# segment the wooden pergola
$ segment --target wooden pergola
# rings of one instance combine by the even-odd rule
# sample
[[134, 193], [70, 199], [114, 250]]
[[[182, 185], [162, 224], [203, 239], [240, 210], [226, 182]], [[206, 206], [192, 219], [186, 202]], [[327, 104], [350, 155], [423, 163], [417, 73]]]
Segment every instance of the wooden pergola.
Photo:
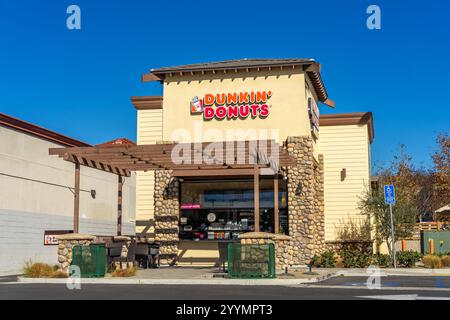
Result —
[[122, 197], [123, 177], [129, 177], [132, 171], [167, 170], [172, 170], [172, 175], [176, 177], [248, 176], [254, 176], [254, 197], [255, 231], [259, 231], [259, 198], [259, 175], [274, 175], [274, 206], [275, 230], [279, 229], [278, 208], [278, 176], [279, 168], [294, 165], [295, 161], [275, 140], [255, 140], [253, 141], [211, 142], [195, 143], [166, 143], [146, 145], [127, 145], [84, 147], [50, 148], [49, 155], [57, 155], [67, 161], [74, 163], [75, 167], [74, 208], [74, 232], [78, 233], [79, 227], [80, 165], [100, 170], [118, 175], [118, 201], [117, 234], [122, 235]]

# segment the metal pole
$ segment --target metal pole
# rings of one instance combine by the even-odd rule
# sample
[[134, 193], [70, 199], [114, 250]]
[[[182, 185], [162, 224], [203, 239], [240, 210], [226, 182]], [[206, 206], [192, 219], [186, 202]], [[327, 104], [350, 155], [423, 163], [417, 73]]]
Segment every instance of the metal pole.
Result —
[[392, 249], [393, 258], [394, 268], [396, 268], [396, 253], [395, 246], [394, 229], [393, 217], [392, 208], [392, 204], [389, 204], [390, 210], [391, 229]]
[[80, 165], [77, 161], [77, 163], [75, 163], [75, 173], [74, 194], [74, 206], [73, 227], [73, 232], [78, 234], [79, 230], [79, 216], [80, 196]]
[[120, 236], [122, 235], [122, 202], [123, 196], [122, 198], [123, 192], [123, 179], [121, 175], [118, 175], [118, 199], [117, 214], [118, 212], [117, 219], [117, 235]]

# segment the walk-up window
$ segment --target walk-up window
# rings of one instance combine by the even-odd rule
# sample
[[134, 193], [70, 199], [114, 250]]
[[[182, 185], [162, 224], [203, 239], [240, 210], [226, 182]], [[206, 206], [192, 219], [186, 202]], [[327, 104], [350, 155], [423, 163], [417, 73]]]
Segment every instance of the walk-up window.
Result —
[[[182, 180], [181, 185], [180, 208], [180, 239], [203, 240], [217, 240], [236, 239], [240, 233], [253, 231], [255, 227], [254, 196], [254, 182], [252, 178], [226, 179], [214, 180], [210, 179]], [[274, 177], [260, 178], [259, 205], [260, 231], [275, 233], [282, 233], [287, 234], [288, 230], [286, 182], [282, 179], [278, 179], [278, 199], [279, 221], [279, 231], [275, 232], [274, 209]]]

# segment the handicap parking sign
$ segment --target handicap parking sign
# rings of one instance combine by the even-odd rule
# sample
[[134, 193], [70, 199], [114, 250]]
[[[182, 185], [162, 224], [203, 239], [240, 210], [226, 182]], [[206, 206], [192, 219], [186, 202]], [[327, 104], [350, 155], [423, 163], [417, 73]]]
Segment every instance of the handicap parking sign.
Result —
[[395, 190], [393, 185], [385, 185], [384, 188], [385, 204], [395, 204]]

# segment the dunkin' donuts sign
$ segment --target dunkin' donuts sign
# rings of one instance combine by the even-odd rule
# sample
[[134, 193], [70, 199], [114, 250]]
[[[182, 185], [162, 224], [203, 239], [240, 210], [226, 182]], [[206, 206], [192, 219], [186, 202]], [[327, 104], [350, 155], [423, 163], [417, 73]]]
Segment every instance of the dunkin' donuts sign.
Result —
[[211, 94], [206, 94], [204, 97], [200, 98], [196, 96], [191, 100], [190, 107], [191, 114], [203, 114], [204, 120], [219, 119], [242, 119], [259, 117], [260, 118], [265, 118], [269, 115], [270, 109], [269, 105], [267, 104], [272, 95], [272, 91], [252, 91], [250, 92], [227, 93]]

